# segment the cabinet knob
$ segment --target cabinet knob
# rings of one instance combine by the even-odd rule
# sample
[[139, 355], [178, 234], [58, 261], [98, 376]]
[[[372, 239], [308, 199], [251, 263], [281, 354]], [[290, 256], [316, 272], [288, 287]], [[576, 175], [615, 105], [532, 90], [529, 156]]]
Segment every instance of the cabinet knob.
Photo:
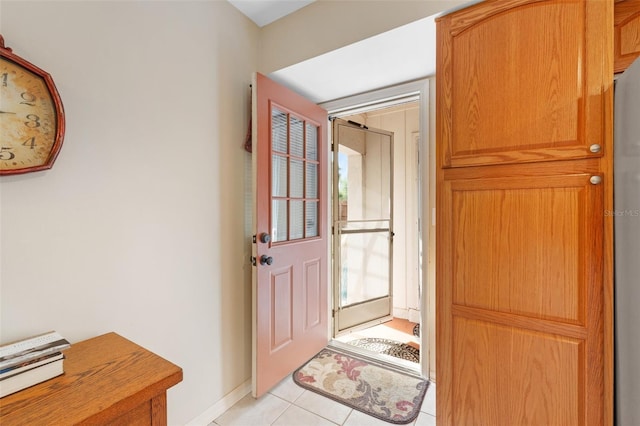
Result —
[[595, 176], [591, 176], [590, 181], [593, 185], [597, 185], [601, 183], [602, 182], [602, 178], [601, 176], [593, 175]]
[[589, 149], [593, 153], [599, 153], [601, 150], [601, 145], [599, 144], [592, 144]]

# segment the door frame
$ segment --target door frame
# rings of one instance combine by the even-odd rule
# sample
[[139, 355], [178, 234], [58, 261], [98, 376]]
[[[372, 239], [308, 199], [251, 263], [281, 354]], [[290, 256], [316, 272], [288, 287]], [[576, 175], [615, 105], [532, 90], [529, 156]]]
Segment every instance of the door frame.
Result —
[[[435, 78], [427, 78], [419, 80], [319, 104], [332, 117], [339, 117], [369, 110], [374, 106], [392, 105], [401, 99], [417, 95], [419, 104], [419, 128], [421, 141], [419, 153], [419, 196], [420, 200], [419, 219], [421, 226], [422, 253], [421, 262], [423, 266], [421, 272], [422, 288], [420, 304], [420, 317], [422, 326], [420, 336], [420, 367], [422, 375], [435, 382], [436, 378], [435, 360], [435, 221]], [[332, 165], [328, 164], [328, 176], [332, 179], [331, 169]], [[327, 333], [333, 337], [333, 323]], [[329, 306], [333, 307], [333, 300], [329, 300]], [[334, 292], [330, 291], [331, 298]]]

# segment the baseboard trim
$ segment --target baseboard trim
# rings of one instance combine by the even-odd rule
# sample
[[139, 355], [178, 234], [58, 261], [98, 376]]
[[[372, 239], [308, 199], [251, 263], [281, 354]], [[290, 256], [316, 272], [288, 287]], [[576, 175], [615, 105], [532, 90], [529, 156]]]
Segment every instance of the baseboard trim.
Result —
[[212, 422], [244, 397], [251, 392], [251, 380], [248, 380], [230, 392], [203, 413], [188, 423], [187, 426], [206, 426]]
[[411, 323], [412, 322], [420, 324], [421, 320], [420, 310], [410, 309], [408, 311], [408, 319]]
[[393, 310], [393, 317], [395, 318], [408, 319], [409, 317], [409, 313], [408, 309], [404, 308], [400, 308], [394, 307]]

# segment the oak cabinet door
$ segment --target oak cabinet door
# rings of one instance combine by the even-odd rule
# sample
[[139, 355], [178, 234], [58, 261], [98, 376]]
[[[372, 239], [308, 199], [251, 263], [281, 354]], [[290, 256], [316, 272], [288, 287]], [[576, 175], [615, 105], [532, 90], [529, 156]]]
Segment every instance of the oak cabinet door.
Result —
[[[439, 304], [448, 324], [446, 329], [439, 329], [439, 343], [449, 348], [448, 354], [439, 361], [449, 374], [438, 371], [438, 391], [449, 392], [451, 400], [450, 413], [452, 424], [488, 424], [492, 425], [549, 424], [576, 425], [585, 424], [586, 409], [597, 397], [588, 393], [589, 387], [602, 388], [600, 376], [593, 377], [584, 370], [586, 364], [601, 370], [601, 366], [592, 362], [602, 351], [600, 334], [590, 332], [591, 327], [599, 328], [601, 312], [602, 243], [603, 215], [603, 185], [590, 183], [594, 175], [587, 173], [564, 175], [496, 177], [480, 179], [452, 179], [444, 181], [440, 202], [447, 213], [446, 220], [451, 226], [441, 245], [439, 254], [448, 262], [440, 268], [442, 289]], [[442, 386], [441, 378], [452, 379]]]
[[601, 2], [577, 1], [492, 1], [445, 17], [440, 22], [440, 42], [441, 52], [438, 75], [444, 111], [442, 116], [441, 151], [443, 167], [530, 162], [597, 157], [602, 155], [603, 117], [603, 57], [611, 54], [595, 34], [603, 18]]
[[640, 56], [640, 0], [625, 0], [615, 2], [614, 17], [614, 22], [615, 26], [614, 33], [614, 73], [624, 72], [629, 65]]
[[604, 213], [612, 208], [613, 2], [580, 0], [489, 0], [437, 19], [437, 209], [436, 320], [437, 420], [439, 425], [595, 425], [612, 423], [612, 220]]

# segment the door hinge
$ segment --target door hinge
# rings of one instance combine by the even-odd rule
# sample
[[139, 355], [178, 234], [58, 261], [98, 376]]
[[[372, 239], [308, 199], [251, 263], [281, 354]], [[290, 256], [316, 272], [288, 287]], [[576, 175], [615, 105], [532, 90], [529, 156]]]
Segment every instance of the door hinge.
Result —
[[255, 244], [257, 240], [256, 239], [256, 235], [253, 235], [252, 238], [252, 242]]
[[336, 310], [334, 309], [332, 309], [332, 318], [335, 318]]
[[250, 259], [252, 266], [257, 266], [257, 261], [256, 257], [252, 256], [251, 255]]

